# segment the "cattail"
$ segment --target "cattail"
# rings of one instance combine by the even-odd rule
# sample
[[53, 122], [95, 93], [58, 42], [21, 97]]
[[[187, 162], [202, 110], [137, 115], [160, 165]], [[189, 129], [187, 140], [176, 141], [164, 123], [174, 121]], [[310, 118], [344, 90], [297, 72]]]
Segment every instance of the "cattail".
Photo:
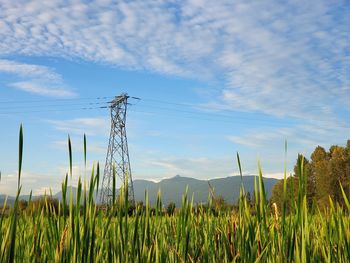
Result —
[[62, 234], [60, 242], [59, 251], [60, 256], [62, 253], [64, 248], [64, 244], [67, 236], [68, 230], [68, 225], [66, 225]]
[[233, 237], [231, 227], [232, 227], [230, 223], [228, 223], [227, 232], [227, 237], [229, 245], [230, 253], [230, 260], [232, 260], [234, 256]]
[[279, 220], [278, 212], [278, 208], [276, 203], [274, 202], [272, 205], [272, 206], [274, 210], [274, 214], [275, 218], [276, 227], [278, 230], [278, 218]]
[[216, 249], [219, 249], [220, 241], [219, 243], [220, 239], [220, 234], [218, 231], [215, 235], [215, 239]]

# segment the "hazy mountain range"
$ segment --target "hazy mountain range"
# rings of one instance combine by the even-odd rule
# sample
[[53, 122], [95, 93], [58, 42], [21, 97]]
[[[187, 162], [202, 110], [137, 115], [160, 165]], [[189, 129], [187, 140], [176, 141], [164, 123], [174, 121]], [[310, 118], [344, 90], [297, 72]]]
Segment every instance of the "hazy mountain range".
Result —
[[[193, 195], [194, 203], [207, 202], [210, 191], [209, 183], [214, 190], [215, 195], [223, 197], [228, 203], [232, 203], [236, 201], [239, 195], [241, 180], [241, 176], [233, 176], [208, 180], [201, 180], [188, 177], [184, 177], [177, 175], [177, 176], [156, 182], [145, 180], [134, 180], [134, 192], [136, 201], [141, 201], [145, 202], [145, 192], [147, 190], [149, 202], [153, 205], [156, 201], [158, 191], [160, 190], [163, 204], [166, 205], [170, 202], [175, 202], [177, 207], [181, 206], [181, 199], [188, 186], [188, 195], [191, 200]], [[243, 176], [243, 181], [246, 192], [250, 192], [253, 193], [254, 189], [254, 180], [255, 176]], [[272, 178], [263, 178], [266, 192], [270, 198], [272, 188], [278, 181], [278, 179]], [[52, 196], [62, 201], [62, 193], [58, 192]], [[8, 196], [8, 204], [10, 205], [14, 202], [14, 197]], [[0, 194], [0, 205], [4, 203], [5, 196]], [[25, 195], [20, 198], [26, 201], [30, 196]], [[73, 188], [73, 194], [75, 197], [76, 188]]]

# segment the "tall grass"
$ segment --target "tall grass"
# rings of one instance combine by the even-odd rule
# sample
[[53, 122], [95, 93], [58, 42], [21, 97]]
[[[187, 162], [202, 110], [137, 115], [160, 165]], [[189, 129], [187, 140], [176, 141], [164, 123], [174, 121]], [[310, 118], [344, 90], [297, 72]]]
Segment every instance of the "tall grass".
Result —
[[[312, 214], [308, 210], [306, 199], [306, 177], [303, 171], [303, 162], [298, 163], [301, 176], [298, 199], [288, 215], [284, 204], [280, 212], [276, 205], [271, 206], [267, 201], [260, 163], [258, 167], [259, 173], [255, 183], [255, 204], [252, 210], [246, 199], [243, 184], [241, 191], [238, 211], [220, 211], [218, 215], [212, 213], [211, 209], [200, 208], [194, 213], [193, 204], [185, 191], [182, 200], [182, 207], [172, 216], [165, 215], [162, 211], [161, 194], [158, 195], [155, 213], [151, 213], [151, 208], [146, 194], [145, 209], [137, 207], [133, 214], [129, 215], [128, 185], [124, 185], [118, 195], [113, 191], [112, 204], [105, 210], [100, 209], [94, 199], [94, 192], [98, 190], [100, 175], [99, 163], [93, 165], [90, 179], [83, 182], [79, 180], [74, 203], [68, 183], [68, 177], [72, 175], [72, 151], [70, 139], [68, 139], [69, 157], [69, 172], [62, 184], [63, 199], [56, 210], [46, 197], [45, 205], [36, 211], [19, 212], [18, 205], [21, 188], [20, 182], [23, 146], [23, 132], [20, 128], [18, 186], [16, 200], [9, 215], [2, 211], [0, 215], [0, 262], [175, 262], [350, 262], [350, 250], [349, 237], [350, 233], [349, 202], [344, 194], [347, 210], [341, 209], [339, 205], [330, 200], [331, 208], [325, 213], [318, 211]], [[283, 198], [285, 203], [288, 197], [287, 188], [285, 182]], [[86, 165], [86, 138], [84, 138], [84, 161]], [[115, 185], [116, 175], [114, 171], [113, 184]], [[238, 155], [239, 170], [242, 171]], [[213, 203], [209, 199], [209, 207]]]

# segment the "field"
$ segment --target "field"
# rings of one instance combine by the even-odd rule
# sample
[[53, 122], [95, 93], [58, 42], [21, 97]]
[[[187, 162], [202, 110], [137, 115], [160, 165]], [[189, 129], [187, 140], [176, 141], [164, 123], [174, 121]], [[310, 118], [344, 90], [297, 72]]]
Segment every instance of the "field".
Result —
[[[71, 174], [72, 161], [70, 162], [70, 173], [62, 184], [64, 200], [56, 207], [48, 201], [38, 209], [21, 213], [18, 198], [9, 213], [0, 213], [0, 262], [169, 262], [350, 262], [350, 232], [349, 203], [344, 193], [346, 209], [332, 203], [330, 209], [322, 212], [316, 209], [308, 211], [306, 200], [306, 178], [301, 176], [297, 200], [290, 209], [290, 213], [286, 213], [286, 201], [280, 212], [274, 204], [270, 204], [266, 199], [261, 171], [256, 181], [255, 205], [251, 208], [245, 198], [243, 185], [237, 211], [226, 210], [215, 213], [215, 205], [209, 197], [209, 207], [200, 207], [194, 208], [184, 189], [182, 207], [177, 210], [173, 216], [163, 213], [160, 195], [153, 211], [146, 202], [145, 207], [138, 207], [129, 214], [128, 186], [124, 187], [118, 196], [114, 193], [113, 202], [108, 209], [102, 209], [95, 204], [92, 193], [97, 190], [100, 180], [100, 170], [98, 165], [93, 168], [89, 182], [79, 182], [75, 205], [67, 182]], [[19, 155], [18, 196], [21, 188], [20, 180], [21, 176], [22, 151], [23, 139], [20, 131]], [[284, 202], [290, 197], [284, 184]], [[303, 176], [303, 163], [299, 168]], [[71, 149], [69, 140], [69, 152], [71, 157]]]

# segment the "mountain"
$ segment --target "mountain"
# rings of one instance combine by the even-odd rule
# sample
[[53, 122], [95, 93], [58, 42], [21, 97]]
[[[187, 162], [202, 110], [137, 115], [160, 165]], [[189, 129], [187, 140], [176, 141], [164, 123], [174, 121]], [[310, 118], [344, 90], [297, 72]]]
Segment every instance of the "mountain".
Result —
[[[213, 189], [216, 196], [221, 196], [229, 203], [236, 202], [239, 196], [241, 181], [241, 176], [233, 176], [208, 180], [201, 180], [177, 175], [177, 176], [167, 179], [165, 179], [157, 183], [145, 180], [134, 180], [134, 189], [135, 199], [138, 201], [145, 201], [145, 190], [147, 190], [149, 202], [154, 205], [156, 202], [158, 190], [161, 192], [162, 202], [166, 205], [170, 202], [175, 202], [177, 207], [181, 206], [182, 195], [186, 192], [186, 187], [188, 187], [188, 196], [191, 200], [192, 196], [195, 203], [207, 202], [210, 193], [209, 183]], [[243, 176], [243, 182], [246, 192], [250, 192], [252, 194], [254, 191], [254, 180], [255, 176]], [[270, 197], [272, 188], [278, 181], [278, 179], [272, 178], [263, 178], [264, 184], [268, 197]]]
[[[213, 189], [216, 196], [221, 196], [229, 203], [236, 202], [239, 196], [241, 181], [241, 176], [233, 176], [208, 180], [201, 180], [188, 177], [183, 177], [178, 175], [174, 177], [162, 180], [158, 183], [146, 180], [133, 180], [135, 198], [136, 202], [141, 201], [145, 202], [145, 190], [148, 194], [148, 200], [152, 206], [156, 203], [158, 191], [160, 191], [163, 204], [166, 205], [171, 202], [175, 203], [177, 207], [181, 206], [182, 197], [188, 186], [188, 196], [191, 201], [193, 195], [194, 204], [195, 203], [207, 202], [210, 193], [209, 184]], [[243, 176], [243, 182], [246, 192], [250, 192], [252, 194], [254, 190], [254, 179], [257, 176]], [[268, 197], [270, 197], [272, 188], [278, 181], [278, 179], [270, 178], [263, 178], [265, 189], [267, 192]], [[52, 196], [62, 201], [62, 193], [58, 192]], [[0, 206], [3, 204], [4, 198], [6, 196], [0, 195]], [[72, 192], [75, 199], [76, 194], [76, 188], [72, 187]], [[14, 199], [13, 197], [9, 197], [8, 204], [11, 205]], [[70, 189], [67, 189], [67, 198], [69, 198]], [[98, 200], [99, 195], [94, 194], [95, 200]], [[20, 199], [28, 199], [28, 196], [24, 196]]]
[[[15, 201], [15, 198], [10, 196], [8, 196], [7, 199], [7, 205], [12, 206]], [[4, 203], [6, 199], [6, 195], [0, 194], [0, 206], [1, 208]]]
[[[15, 203], [15, 199], [17, 199], [13, 196], [8, 196], [1, 194], [0, 195], [0, 208], [2, 207], [5, 202], [5, 201], [7, 197], [7, 203], [6, 201], [7, 206], [11, 206]], [[20, 200], [27, 201], [30, 199], [30, 195], [20, 195]], [[44, 196], [32, 196], [32, 200], [35, 200]], [[55, 199], [55, 196], [54, 197]]]

